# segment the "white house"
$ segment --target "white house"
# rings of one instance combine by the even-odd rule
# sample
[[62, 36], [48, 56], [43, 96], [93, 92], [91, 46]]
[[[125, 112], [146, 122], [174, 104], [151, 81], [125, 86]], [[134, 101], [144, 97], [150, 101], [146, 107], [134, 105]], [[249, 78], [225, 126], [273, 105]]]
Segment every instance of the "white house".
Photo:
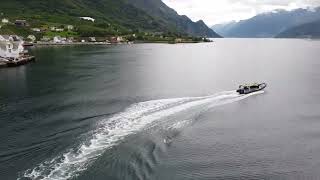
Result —
[[80, 17], [80, 19], [86, 20], [90, 21], [95, 22], [95, 19], [91, 17]]
[[9, 20], [5, 18], [3, 18], [1, 22], [5, 24], [10, 22], [9, 21]]
[[23, 45], [24, 42], [22, 40], [18, 41], [16, 41], [16, 36], [4, 35], [0, 35], [0, 57], [5, 58], [12, 58], [14, 59], [20, 57], [20, 55], [24, 53], [25, 51]]
[[32, 42], [36, 41], [36, 37], [34, 35], [30, 35], [26, 38], [28, 39], [32, 41]]
[[96, 38], [94, 37], [89, 37], [89, 41], [92, 42], [96, 42]]
[[39, 28], [32, 28], [31, 30], [35, 32], [41, 32], [41, 29]]
[[61, 28], [56, 28], [55, 31], [58, 32], [63, 32], [65, 30]]
[[124, 41], [123, 37], [119, 36], [117, 38], [117, 42], [123, 42]]
[[18, 36], [14, 35], [0, 35], [0, 41], [8, 41], [6, 42], [11, 41], [22, 41], [22, 38]]
[[73, 30], [74, 28], [74, 26], [72, 25], [68, 25], [67, 28], [69, 30]]
[[57, 36], [56, 36], [53, 38], [53, 42], [56, 43], [66, 43], [67, 39], [68, 38]]
[[62, 43], [62, 40], [60, 36], [56, 36], [53, 38], [53, 42], [56, 43]]
[[50, 28], [51, 31], [55, 31], [56, 29], [57, 28], [53, 26], [51, 27]]

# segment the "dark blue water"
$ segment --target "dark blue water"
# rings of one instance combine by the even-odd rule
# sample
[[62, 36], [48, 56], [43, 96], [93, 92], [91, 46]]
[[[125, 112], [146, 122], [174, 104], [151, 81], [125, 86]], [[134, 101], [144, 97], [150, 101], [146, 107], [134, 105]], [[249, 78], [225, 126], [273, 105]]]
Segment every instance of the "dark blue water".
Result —
[[[111, 46], [39, 47], [30, 50], [37, 58], [37, 62], [20, 67], [0, 70], [0, 179], [93, 179], [97, 180], [179, 179], [319, 179], [320, 157], [320, 60], [320, 41], [265, 39], [218, 39], [214, 43], [169, 45], [165, 44], [146, 44]], [[246, 82], [267, 82], [269, 87], [263, 92], [242, 96], [234, 92], [238, 85]]]

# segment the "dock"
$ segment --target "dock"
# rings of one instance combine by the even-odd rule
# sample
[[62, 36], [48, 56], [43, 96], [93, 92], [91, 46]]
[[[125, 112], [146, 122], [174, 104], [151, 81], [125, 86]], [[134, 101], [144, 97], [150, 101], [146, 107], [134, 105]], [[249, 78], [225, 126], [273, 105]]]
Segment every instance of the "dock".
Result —
[[34, 56], [22, 56], [24, 57], [20, 57], [17, 59], [7, 59], [1, 58], [4, 60], [0, 62], [0, 67], [14, 67], [26, 64], [32, 62], [36, 61]]

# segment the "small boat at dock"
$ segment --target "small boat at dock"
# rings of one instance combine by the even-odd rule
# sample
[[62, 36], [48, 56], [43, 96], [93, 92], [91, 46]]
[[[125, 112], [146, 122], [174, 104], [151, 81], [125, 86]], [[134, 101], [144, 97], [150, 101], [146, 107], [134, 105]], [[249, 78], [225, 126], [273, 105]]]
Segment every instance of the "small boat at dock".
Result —
[[256, 83], [252, 84], [244, 85], [240, 85], [238, 90], [236, 91], [240, 94], [249, 94], [255, 92], [260, 91], [266, 88], [267, 86], [267, 84], [265, 83], [260, 83], [262, 84]]
[[23, 47], [31, 47], [35, 45], [33, 43], [25, 42], [23, 43]]

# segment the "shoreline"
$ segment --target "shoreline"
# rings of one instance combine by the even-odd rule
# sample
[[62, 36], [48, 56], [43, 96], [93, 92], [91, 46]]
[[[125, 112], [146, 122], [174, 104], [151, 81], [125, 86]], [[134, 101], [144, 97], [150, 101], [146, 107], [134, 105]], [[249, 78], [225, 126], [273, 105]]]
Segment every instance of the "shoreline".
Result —
[[159, 41], [135, 41], [133, 42], [114, 43], [96, 42], [81, 42], [65, 43], [61, 43], [45, 42], [41, 42], [33, 43], [33, 46], [64, 46], [81, 45], [113, 45], [134, 44], [142, 44], [146, 43], [147, 44], [151, 43], [166, 44], [186, 44], [203, 43], [209, 43], [211, 42], [193, 41], [185, 41], [177, 42]]
[[112, 45], [112, 43], [100, 42], [79, 42], [65, 43], [61, 43], [45, 42], [36, 42], [38, 43], [33, 43], [33, 46], [63, 46], [78, 45]]

